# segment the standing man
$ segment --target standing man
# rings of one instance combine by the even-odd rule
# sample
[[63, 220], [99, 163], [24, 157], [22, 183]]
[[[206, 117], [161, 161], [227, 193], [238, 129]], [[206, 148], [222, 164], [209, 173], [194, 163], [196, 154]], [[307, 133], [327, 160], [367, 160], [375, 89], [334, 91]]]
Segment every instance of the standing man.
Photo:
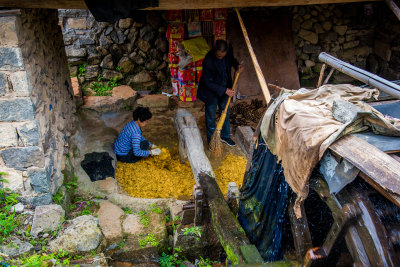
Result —
[[[215, 44], [214, 49], [207, 53], [203, 62], [203, 72], [199, 84], [197, 97], [205, 103], [205, 115], [207, 134], [207, 141], [209, 143], [216, 128], [216, 117], [217, 107], [220, 114], [225, 107], [228, 99], [234, 95], [234, 91], [232, 87], [232, 81], [231, 70], [233, 66], [237, 72], [242, 72], [242, 67], [234, 57], [232, 49], [225, 40], [217, 40]], [[235, 146], [235, 142], [230, 137], [229, 107], [221, 132], [221, 141], [230, 146]]]
[[116, 155], [118, 161], [129, 163], [134, 163], [144, 157], [147, 157], [151, 155], [155, 156], [160, 154], [161, 150], [154, 145], [147, 141], [142, 135], [141, 128], [145, 126], [150, 119], [152, 118], [152, 114], [148, 108], [138, 107], [133, 112], [133, 121], [128, 122], [124, 127], [118, 137], [114, 145], [114, 151]]

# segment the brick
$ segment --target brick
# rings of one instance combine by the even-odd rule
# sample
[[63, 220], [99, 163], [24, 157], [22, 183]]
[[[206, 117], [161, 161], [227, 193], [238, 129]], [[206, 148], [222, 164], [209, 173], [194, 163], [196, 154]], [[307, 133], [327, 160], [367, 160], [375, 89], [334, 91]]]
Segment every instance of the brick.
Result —
[[16, 96], [29, 96], [31, 91], [30, 88], [27, 76], [27, 72], [25, 71], [19, 71], [17, 72], [13, 72], [10, 76], [11, 83]]
[[7, 147], [13, 147], [18, 145], [18, 136], [15, 127], [10, 124], [0, 124], [0, 148]]
[[18, 44], [18, 39], [15, 26], [16, 21], [17, 17], [8, 16], [10, 17], [1, 17], [0, 20], [0, 46], [17, 46]]
[[12, 168], [19, 170], [24, 170], [27, 168], [32, 166], [43, 167], [43, 161], [44, 155], [40, 148], [36, 146], [32, 146], [30, 147], [12, 147], [4, 149], [0, 151], [0, 155], [4, 162], [7, 167]]
[[20, 48], [0, 47], [0, 70], [22, 70], [24, 67], [24, 65]]
[[35, 121], [27, 123], [17, 127], [17, 131], [20, 139], [24, 146], [37, 146], [39, 143], [39, 136], [38, 129], [37, 125]]
[[0, 72], [0, 96], [4, 96], [5, 95], [9, 92], [8, 79], [6, 74]]
[[14, 99], [0, 99], [0, 121], [30, 121], [34, 119], [35, 112], [33, 104], [30, 98], [16, 98]]

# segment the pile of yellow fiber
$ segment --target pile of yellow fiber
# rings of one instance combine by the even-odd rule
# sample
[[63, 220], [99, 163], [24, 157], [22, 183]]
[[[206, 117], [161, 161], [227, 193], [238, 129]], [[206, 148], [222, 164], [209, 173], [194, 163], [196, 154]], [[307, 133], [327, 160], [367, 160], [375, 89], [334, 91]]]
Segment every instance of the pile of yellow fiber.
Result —
[[[172, 197], [179, 198], [192, 196], [193, 187], [195, 182], [191, 168], [188, 161], [184, 164], [180, 163], [178, 150], [174, 149], [170, 151], [165, 148], [161, 148], [162, 152], [160, 156], [149, 157], [141, 160], [135, 163], [127, 163], [117, 162], [116, 176], [117, 180], [127, 194], [133, 197], [146, 198], [167, 198]], [[220, 166], [215, 172], [216, 177], [223, 194], [227, 194], [228, 182], [236, 182], [238, 186], [242, 184], [246, 163], [245, 158], [229, 154], [222, 162]]]
[[173, 197], [178, 198], [182, 196], [191, 196], [195, 182], [189, 163], [181, 164], [179, 158], [178, 150], [170, 151], [162, 147], [162, 152], [159, 156], [149, 157], [141, 160], [135, 163], [127, 163], [117, 162], [116, 178], [126, 193], [133, 197], [146, 198], [166, 198]]
[[238, 187], [242, 185], [247, 161], [244, 157], [230, 154], [224, 158], [221, 164], [214, 172], [216, 176], [218, 184], [223, 194], [227, 194], [228, 190], [228, 182], [236, 182]]

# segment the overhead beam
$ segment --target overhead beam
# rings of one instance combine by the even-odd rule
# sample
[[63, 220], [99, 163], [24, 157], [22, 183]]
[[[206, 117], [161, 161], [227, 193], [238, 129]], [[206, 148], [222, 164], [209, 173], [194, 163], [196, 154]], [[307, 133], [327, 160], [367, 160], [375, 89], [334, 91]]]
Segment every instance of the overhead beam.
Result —
[[[255, 7], [284, 6], [306, 5], [325, 4], [332, 4], [356, 2], [371, 2], [377, 0], [221, 0], [217, 1], [213, 0], [159, 0], [159, 7], [148, 8], [148, 10], [161, 10], [184, 9], [195, 9], [212, 8]], [[85, 0], [54, 0], [50, 1], [46, 0], [0, 0], [0, 7], [21, 8], [36, 8], [59, 9], [88, 9], [84, 1]]]

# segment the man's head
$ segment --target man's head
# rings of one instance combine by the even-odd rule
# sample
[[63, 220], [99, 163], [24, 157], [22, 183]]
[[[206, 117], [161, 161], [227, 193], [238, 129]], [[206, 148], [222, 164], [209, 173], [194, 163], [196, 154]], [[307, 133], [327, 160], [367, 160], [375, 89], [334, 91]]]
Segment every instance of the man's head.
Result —
[[142, 127], [146, 125], [148, 120], [149, 120], [152, 118], [152, 114], [149, 109], [150, 108], [138, 107], [133, 112], [133, 117], [134, 121], [138, 124], [139, 127]]
[[215, 42], [214, 50], [216, 58], [218, 59], [222, 59], [226, 56], [228, 49], [228, 45], [226, 41], [220, 39]]

